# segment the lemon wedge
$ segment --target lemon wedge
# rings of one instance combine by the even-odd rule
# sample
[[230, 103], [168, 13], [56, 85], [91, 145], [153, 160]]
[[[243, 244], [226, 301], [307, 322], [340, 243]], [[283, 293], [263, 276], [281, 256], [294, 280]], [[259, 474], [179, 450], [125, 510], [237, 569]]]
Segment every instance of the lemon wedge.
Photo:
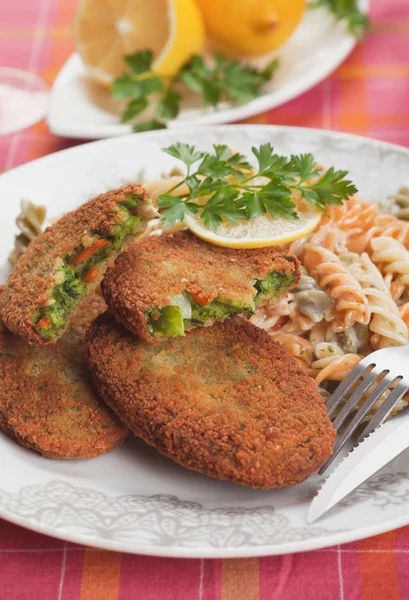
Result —
[[281, 245], [296, 240], [309, 234], [319, 225], [322, 215], [314, 206], [309, 206], [307, 210], [299, 211], [299, 220], [290, 220], [282, 218], [275, 219], [268, 215], [262, 215], [250, 221], [240, 221], [237, 225], [223, 220], [216, 232], [205, 227], [202, 221], [198, 218], [190, 215], [186, 215], [184, 221], [189, 230], [202, 239], [212, 244], [225, 247], [245, 249]]
[[173, 77], [193, 54], [200, 53], [203, 47], [205, 37], [203, 20], [194, 0], [151, 0], [126, 2], [115, 0], [81, 0], [78, 6], [74, 26], [74, 36], [77, 49], [91, 76], [100, 82], [107, 85], [116, 77], [127, 71], [124, 56], [148, 49], [154, 52], [153, 72], [162, 77]]

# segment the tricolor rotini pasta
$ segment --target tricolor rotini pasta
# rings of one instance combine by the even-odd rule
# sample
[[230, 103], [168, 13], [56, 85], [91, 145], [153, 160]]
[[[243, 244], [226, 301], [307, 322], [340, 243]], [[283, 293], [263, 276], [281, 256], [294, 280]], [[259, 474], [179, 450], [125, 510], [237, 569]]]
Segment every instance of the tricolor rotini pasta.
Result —
[[37, 206], [29, 200], [23, 198], [21, 201], [21, 211], [15, 220], [20, 233], [15, 238], [15, 243], [14, 248], [9, 257], [10, 262], [15, 265], [20, 255], [24, 253], [31, 241], [32, 241], [42, 232], [46, 214], [46, 210], [44, 206]]
[[333, 330], [339, 332], [357, 323], [367, 324], [369, 320], [369, 309], [368, 302], [362, 290], [360, 283], [353, 277], [342, 263], [337, 252], [344, 249], [342, 245], [337, 246], [339, 239], [336, 235], [332, 235], [333, 248], [329, 248], [327, 231], [322, 234], [320, 228], [315, 235], [305, 244], [301, 259], [303, 264], [307, 271], [319, 284], [322, 290], [328, 293], [334, 304], [331, 316]]
[[385, 213], [392, 214], [402, 220], [409, 221], [409, 189], [408, 184], [400, 187], [396, 193], [390, 196], [385, 200], [380, 203], [379, 207], [381, 211]]
[[375, 204], [368, 203], [361, 201], [357, 198], [352, 198], [348, 202], [341, 206], [332, 207], [329, 211], [330, 217], [335, 224], [345, 233], [349, 250], [357, 253], [368, 252], [371, 256], [371, 240], [377, 237], [384, 236], [389, 236], [403, 243], [406, 248], [409, 248], [409, 223], [402, 221], [395, 216], [381, 213]]
[[[392, 215], [382, 214], [376, 205], [364, 202], [355, 197], [343, 205], [329, 208], [330, 217], [324, 217], [321, 225], [313, 234], [289, 244], [288, 249], [297, 255], [303, 266], [300, 280], [286, 297], [275, 303], [259, 308], [253, 322], [269, 331], [275, 340], [283, 344], [323, 389], [332, 383], [342, 381], [351, 369], [366, 355], [379, 348], [409, 343], [409, 224]], [[397, 409], [405, 405], [406, 398]]]
[[386, 283], [390, 289], [393, 299], [397, 302], [405, 295], [409, 286], [409, 252], [402, 243], [395, 239], [385, 236], [379, 237], [371, 240], [372, 260], [383, 275]]
[[382, 277], [381, 273], [365, 252], [360, 257], [355, 254], [351, 256], [345, 255], [345, 261], [348, 261], [348, 268], [351, 273], [361, 285], [368, 302], [370, 310], [370, 316], [369, 329], [373, 334], [371, 338], [371, 343], [374, 349], [407, 344], [408, 342], [408, 329], [400, 314], [399, 309], [394, 301], [386, 284]]

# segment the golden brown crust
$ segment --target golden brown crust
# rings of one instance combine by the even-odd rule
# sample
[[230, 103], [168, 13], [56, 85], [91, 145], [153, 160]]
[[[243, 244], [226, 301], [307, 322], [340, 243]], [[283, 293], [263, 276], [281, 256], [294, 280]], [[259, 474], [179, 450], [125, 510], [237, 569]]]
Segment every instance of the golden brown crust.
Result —
[[[2, 409], [2, 404], [0, 401], [0, 429], [9, 435], [14, 437], [10, 429], [7, 424], [5, 414]], [[2, 300], [5, 287], [4, 285], [0, 285], [0, 314], [1, 316]], [[0, 338], [2, 334], [5, 331], [5, 327], [0, 315]]]
[[92, 323], [98, 316], [106, 311], [107, 307], [103, 297], [94, 293], [86, 298], [81, 302], [72, 318], [69, 329], [64, 335], [64, 341], [78, 343], [83, 347], [87, 331]]
[[[110, 234], [120, 218], [117, 206], [127, 195], [133, 194], [143, 199], [147, 198], [145, 190], [139, 185], [129, 185], [100, 195], [90, 200], [75, 210], [65, 215], [31, 242], [27, 250], [19, 259], [12, 271], [7, 282], [3, 300], [2, 317], [8, 329], [14, 333], [25, 337], [34, 345], [51, 343], [42, 337], [33, 326], [32, 317], [36, 310], [48, 300], [55, 283], [55, 276], [61, 265], [61, 259], [70, 254], [93, 233], [97, 231], [103, 237]], [[97, 278], [94, 283], [88, 286], [89, 293], [93, 292], [101, 278]]]
[[0, 332], [0, 428], [23, 445], [35, 450], [48, 457], [65, 459], [94, 457], [113, 450], [121, 444], [127, 433], [127, 429], [103, 402], [98, 397], [84, 359], [83, 342], [87, 326], [106, 307], [102, 298], [93, 296], [85, 300], [79, 308], [73, 320], [71, 329], [55, 345], [38, 348], [30, 347], [25, 340], [6, 331]]
[[110, 309], [118, 320], [134, 333], [147, 341], [154, 341], [147, 328], [145, 313], [153, 308], [161, 308], [171, 303], [170, 298], [186, 291], [199, 299], [199, 303], [206, 304], [218, 297], [224, 297], [232, 301], [247, 301], [250, 305], [256, 293], [253, 285], [256, 279], [264, 279], [271, 271], [299, 274], [299, 264], [296, 257], [276, 247], [258, 249], [240, 250], [215, 246], [198, 238], [188, 231], [182, 231], [171, 235], [152, 237], [138, 244], [134, 244], [117, 258], [113, 266], [108, 269], [101, 284], [103, 294]]
[[108, 315], [101, 315], [90, 329], [86, 346], [87, 358], [101, 395], [132, 431], [163, 454], [190, 469], [215, 477], [248, 486], [266, 489], [298, 484], [316, 471], [331, 455], [335, 433], [327, 416], [323, 400], [314, 383], [282, 346], [273, 342], [267, 333], [239, 317], [215, 325], [188, 332], [185, 337], [165, 339], [161, 344], [150, 344], [138, 339], [119, 325]]

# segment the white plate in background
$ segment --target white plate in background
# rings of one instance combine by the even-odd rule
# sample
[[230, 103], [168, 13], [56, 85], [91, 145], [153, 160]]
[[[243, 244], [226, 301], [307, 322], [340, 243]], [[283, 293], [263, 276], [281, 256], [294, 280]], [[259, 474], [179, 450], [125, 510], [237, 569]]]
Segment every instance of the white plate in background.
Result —
[[[203, 109], [198, 103], [198, 97], [187, 99], [177, 119], [168, 123], [170, 128], [191, 125], [203, 125], [227, 123], [244, 119], [278, 106], [300, 95], [320, 82], [341, 64], [355, 46], [356, 40], [347, 30], [345, 23], [338, 22], [324, 9], [307, 10], [300, 25], [292, 37], [277, 53], [281, 61], [279, 69], [260, 97], [241, 105], [222, 103], [217, 109], [209, 108]], [[48, 126], [54, 134], [73, 138], [96, 139], [126, 134], [131, 131], [130, 125], [119, 124], [119, 104], [111, 99], [109, 90], [90, 79], [78, 54], [73, 54], [62, 68], [53, 85], [47, 117]], [[363, 10], [367, 11], [369, 7], [369, 0], [361, 0], [360, 4]]]

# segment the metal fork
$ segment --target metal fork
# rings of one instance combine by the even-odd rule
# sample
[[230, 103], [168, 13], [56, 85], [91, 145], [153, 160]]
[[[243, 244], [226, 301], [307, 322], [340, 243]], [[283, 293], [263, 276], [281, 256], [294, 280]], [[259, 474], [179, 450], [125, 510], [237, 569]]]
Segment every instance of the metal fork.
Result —
[[[356, 414], [336, 441], [331, 458], [327, 461], [319, 471], [320, 476], [326, 471], [339, 454], [341, 450], [382, 395], [386, 392], [386, 397], [359, 437], [355, 442], [355, 446], [385, 421], [394, 408], [409, 389], [409, 345], [397, 347], [390, 347], [376, 351], [361, 360], [337, 388], [327, 401], [327, 411], [329, 418], [339, 406], [343, 406], [333, 422], [333, 427], [337, 431], [358, 405], [360, 401], [372, 385], [376, 384], [374, 389], [359, 408]], [[357, 385], [348, 399], [348, 393]], [[395, 387], [390, 389], [394, 383]]]

